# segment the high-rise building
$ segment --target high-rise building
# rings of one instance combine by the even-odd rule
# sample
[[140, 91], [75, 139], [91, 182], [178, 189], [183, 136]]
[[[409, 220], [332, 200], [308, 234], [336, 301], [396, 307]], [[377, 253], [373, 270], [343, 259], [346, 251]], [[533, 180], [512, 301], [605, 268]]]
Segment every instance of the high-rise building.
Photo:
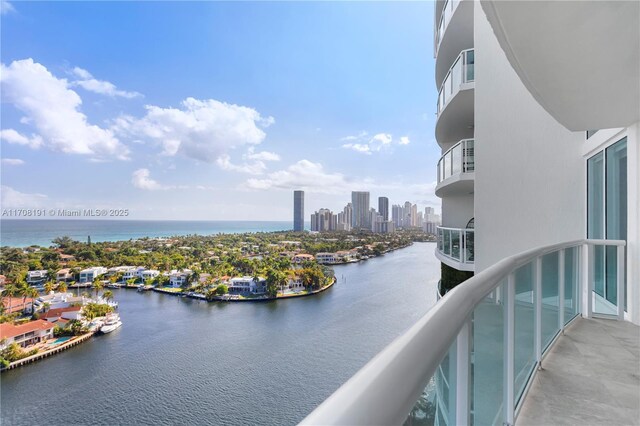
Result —
[[393, 205], [392, 208], [392, 223], [393, 221], [395, 227], [397, 228], [401, 228], [402, 226], [403, 214], [403, 209], [401, 205]]
[[311, 215], [311, 231], [323, 232], [326, 231], [333, 231], [338, 230], [338, 220], [337, 215], [333, 214], [333, 212], [328, 209], [321, 209]]
[[294, 190], [294, 208], [293, 227], [293, 231], [300, 232], [304, 231], [304, 191], [300, 190]]
[[378, 211], [383, 218], [384, 222], [385, 221], [389, 220], [389, 199], [386, 197], [379, 197], [378, 200]]
[[371, 230], [370, 217], [370, 193], [367, 191], [352, 191], [352, 206], [353, 210], [352, 223], [352, 229], [356, 230], [363, 229]]

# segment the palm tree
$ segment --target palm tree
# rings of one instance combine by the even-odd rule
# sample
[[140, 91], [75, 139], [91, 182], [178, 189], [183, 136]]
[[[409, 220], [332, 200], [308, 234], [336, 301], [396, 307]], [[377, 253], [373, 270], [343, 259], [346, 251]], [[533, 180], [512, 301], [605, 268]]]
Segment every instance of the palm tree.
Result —
[[94, 280], [92, 286], [95, 293], [97, 299], [98, 292], [103, 289], [104, 286], [103, 285], [101, 281], [97, 278], [95, 279]]
[[[33, 287], [28, 287], [25, 292], [26, 296], [31, 298], [33, 299], [37, 299], [39, 296], [39, 292]], [[33, 302], [32, 305], [32, 311], [34, 310], [33, 307]]]
[[2, 292], [2, 297], [5, 298], [5, 297], [9, 298], [9, 313], [11, 313], [12, 307], [12, 303], [13, 297], [15, 297], [18, 293], [18, 288], [13, 284], [7, 284]]
[[53, 291], [54, 285], [53, 281], [47, 281], [44, 285], [44, 290], [46, 294], [48, 294]]
[[58, 289], [59, 292], [66, 293], [67, 289], [67, 283], [63, 281], [59, 284]]
[[113, 301], [113, 292], [110, 290], [106, 290], [102, 295], [103, 299], [104, 299], [108, 302], [110, 302], [112, 299]]

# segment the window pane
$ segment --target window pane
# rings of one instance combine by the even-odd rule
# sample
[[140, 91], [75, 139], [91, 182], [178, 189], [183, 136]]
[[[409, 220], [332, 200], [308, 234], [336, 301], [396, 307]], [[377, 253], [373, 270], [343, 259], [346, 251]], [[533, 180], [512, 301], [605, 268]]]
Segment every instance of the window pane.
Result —
[[546, 348], [559, 330], [559, 257], [557, 251], [543, 256], [542, 261], [542, 279], [541, 283], [542, 289], [542, 316], [541, 320], [542, 332], [542, 349]]
[[603, 239], [605, 236], [603, 227], [604, 223], [604, 189], [603, 185], [604, 171], [604, 156], [602, 152], [588, 159], [587, 166], [587, 220], [587, 237], [593, 239]]
[[[626, 240], [627, 236], [627, 138], [623, 139], [606, 149], [606, 233], [607, 239], [617, 239]], [[613, 247], [607, 250], [607, 271], [606, 298], [608, 301], [617, 305], [617, 286], [615, 274], [616, 264], [612, 263], [616, 258], [615, 254], [609, 252], [616, 249]], [[626, 307], [626, 296], [625, 298], [625, 309]]]
[[514, 355], [514, 394], [515, 402], [517, 404], [535, 364], [534, 339], [535, 334], [534, 329], [535, 325], [534, 316], [533, 291], [533, 265], [530, 263], [519, 268], [515, 273], [515, 306], [514, 325], [515, 337], [514, 346], [515, 350]]

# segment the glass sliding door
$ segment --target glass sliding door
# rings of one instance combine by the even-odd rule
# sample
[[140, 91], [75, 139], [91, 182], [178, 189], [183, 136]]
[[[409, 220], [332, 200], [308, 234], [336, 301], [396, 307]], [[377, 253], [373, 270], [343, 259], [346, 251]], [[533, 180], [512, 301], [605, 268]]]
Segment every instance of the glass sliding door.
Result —
[[[606, 237], [609, 239], [615, 239], [626, 240], [627, 236], [627, 140], [624, 138], [606, 149], [606, 197], [605, 201], [606, 205]], [[618, 304], [617, 296], [616, 267], [616, 255], [610, 248], [607, 252], [607, 267], [606, 299], [613, 304]], [[626, 308], [626, 299], [624, 302]]]
[[[587, 160], [587, 237], [593, 239], [612, 239], [627, 240], [627, 140], [624, 138]], [[626, 308], [626, 296], [624, 301], [618, 301], [617, 288], [617, 253], [615, 247], [595, 246], [594, 251], [594, 270], [595, 312], [599, 313], [614, 314], [616, 306], [623, 302]]]

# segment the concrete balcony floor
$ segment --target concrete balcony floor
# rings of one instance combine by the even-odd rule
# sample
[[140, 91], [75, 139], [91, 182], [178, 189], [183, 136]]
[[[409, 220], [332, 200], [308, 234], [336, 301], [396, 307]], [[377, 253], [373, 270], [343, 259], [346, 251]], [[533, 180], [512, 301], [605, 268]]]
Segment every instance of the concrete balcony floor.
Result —
[[535, 377], [516, 422], [517, 425], [558, 425], [562, 424], [607, 425], [640, 425], [640, 328], [628, 322], [610, 320], [577, 318], [565, 331], [542, 361], [542, 369]]

